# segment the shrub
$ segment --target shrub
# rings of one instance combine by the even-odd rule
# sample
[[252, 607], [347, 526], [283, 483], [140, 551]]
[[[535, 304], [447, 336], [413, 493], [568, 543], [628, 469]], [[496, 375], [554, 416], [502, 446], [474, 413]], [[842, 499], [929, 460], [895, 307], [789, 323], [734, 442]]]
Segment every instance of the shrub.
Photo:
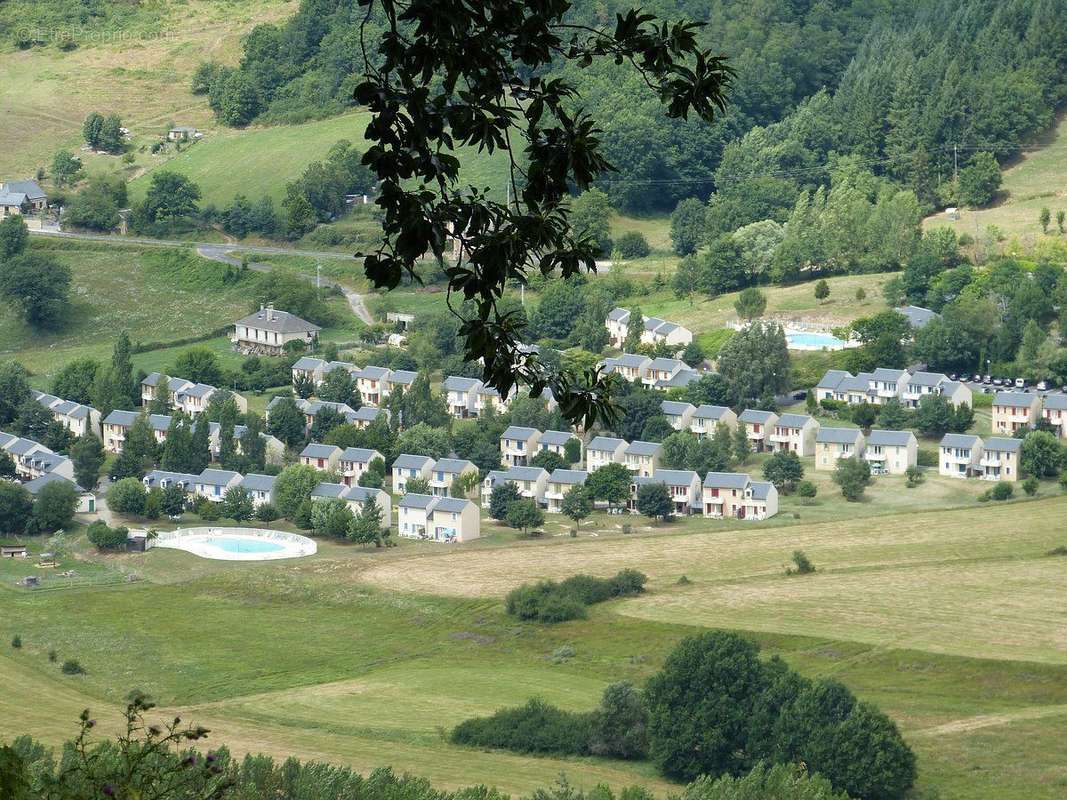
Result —
[[998, 482], [990, 491], [990, 495], [993, 500], [1000, 501], [1005, 501], [1011, 498], [1014, 493], [1014, 488], [1011, 483], [1003, 482]]
[[278, 519], [280, 515], [277, 509], [269, 503], [264, 503], [257, 508], [255, 512], [255, 518], [260, 521], [268, 523]]
[[649, 244], [643, 235], [637, 231], [627, 231], [621, 235], [615, 243], [616, 248], [624, 258], [630, 259], [643, 258], [648, 256], [651, 252]]
[[87, 527], [87, 537], [92, 544], [101, 550], [124, 550], [128, 536], [128, 530], [124, 527], [111, 528], [103, 520], [96, 520]]
[[1022, 482], [1022, 488], [1027, 496], [1034, 496], [1038, 490], [1039, 486], [1039, 482], [1037, 478], [1033, 477], [1030, 477]]
[[17, 649], [21, 649], [22, 645], [22, 640], [20, 634], [15, 634], [11, 640], [11, 644], [12, 648]]
[[792, 556], [792, 560], [795, 566], [786, 569], [786, 575], [792, 575], [797, 574], [801, 575], [814, 573], [817, 569], [802, 550], [795, 550]]
[[798, 483], [796, 491], [806, 504], [810, 504], [817, 495], [817, 487], [812, 481], [805, 480]]
[[562, 582], [546, 581], [521, 586], [509, 593], [506, 598], [507, 613], [520, 619], [548, 623], [560, 622], [572, 619], [586, 618], [586, 606], [618, 597], [631, 596], [642, 593], [647, 577], [638, 571], [626, 569], [607, 580], [586, 575], [571, 576]]
[[85, 674], [85, 670], [76, 659], [65, 660], [61, 667], [61, 671], [65, 674], [70, 675], [76, 675]]
[[110, 509], [118, 513], [138, 515], [143, 513], [147, 496], [145, 488], [139, 479], [134, 477], [128, 477], [115, 482], [109, 489], [107, 495], [107, 501]]
[[591, 715], [566, 712], [551, 705], [539, 698], [533, 698], [523, 707], [502, 709], [490, 716], [465, 720], [454, 728], [450, 738], [453, 743], [462, 745], [499, 748], [521, 753], [587, 754], [591, 727]]
[[921, 468], [917, 466], [913, 465], [907, 468], [905, 472], [906, 482], [907, 488], [915, 488], [925, 481], [925, 476]]
[[58, 654], [56, 650], [52, 649], [48, 653], [48, 659], [50, 663], [55, 663], [58, 658]]
[[591, 754], [624, 759], [643, 759], [647, 752], [647, 738], [648, 716], [640, 692], [628, 682], [610, 684], [603, 694], [600, 706], [592, 715], [589, 748]]
[[1067, 546], [1062, 545], [1054, 548], [1048, 551], [1046, 555], [1051, 557], [1062, 556], [1067, 556]]
[[919, 449], [917, 453], [917, 466], [922, 467], [938, 467], [938, 451]]

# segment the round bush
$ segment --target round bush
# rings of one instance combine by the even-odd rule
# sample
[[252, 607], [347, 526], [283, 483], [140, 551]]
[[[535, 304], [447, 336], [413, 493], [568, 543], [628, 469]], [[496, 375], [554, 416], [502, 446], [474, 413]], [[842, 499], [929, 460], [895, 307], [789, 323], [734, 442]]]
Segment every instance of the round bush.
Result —
[[650, 247], [643, 234], [637, 231], [628, 231], [621, 236], [615, 243], [616, 248], [624, 258], [630, 259], [647, 257], [650, 253]]

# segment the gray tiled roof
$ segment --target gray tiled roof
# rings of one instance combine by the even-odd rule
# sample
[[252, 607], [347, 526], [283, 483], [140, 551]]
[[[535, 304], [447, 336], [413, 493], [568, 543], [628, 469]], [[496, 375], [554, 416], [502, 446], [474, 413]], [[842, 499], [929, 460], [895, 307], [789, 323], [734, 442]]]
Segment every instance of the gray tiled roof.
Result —
[[880, 381], [899, 381], [903, 378], [908, 377], [908, 371], [902, 369], [876, 368], [872, 374], [873, 380]]
[[819, 388], [833, 390], [837, 389], [843, 380], [847, 377], [852, 377], [850, 372], [830, 369], [826, 372], [815, 388]]
[[385, 495], [385, 492], [380, 489], [357, 486], [348, 487], [343, 497], [347, 500], [360, 503], [364, 503], [369, 499], [377, 502], [380, 496]]
[[597, 436], [590, 441], [586, 448], [586, 451], [605, 451], [614, 452], [620, 445], [627, 444], [623, 439], [601, 436]]
[[199, 480], [199, 476], [193, 474], [167, 471], [163, 470], [153, 470], [144, 476], [142, 482], [148, 487], [160, 486], [162, 481], [166, 480], [173, 483], [183, 483], [190, 486], [194, 484]]
[[789, 413], [781, 415], [776, 424], [781, 427], [798, 428], [804, 427], [812, 418], [808, 415]]
[[389, 376], [390, 370], [382, 366], [367, 365], [358, 373], [358, 377], [370, 380], [382, 380]]
[[912, 374], [907, 382], [909, 385], [935, 387], [944, 381], [947, 381], [947, 377], [942, 373], [938, 373], [918, 371]]
[[771, 492], [774, 488], [773, 484], [769, 482], [759, 481], [752, 481], [749, 485], [753, 499], [764, 501], [767, 500]]
[[694, 479], [699, 482], [699, 477], [696, 472], [689, 470], [656, 469], [652, 477], [654, 481], [664, 483], [668, 485], [681, 485], [690, 486]]
[[443, 387], [446, 391], [467, 392], [473, 391], [481, 387], [482, 382], [477, 379], [458, 376], [448, 376], [443, 383]]
[[572, 432], [548, 430], [543, 433], [539, 441], [542, 446], [563, 446], [571, 439], [576, 438]]
[[651, 363], [652, 359], [647, 356], [636, 354], [628, 354], [624, 353], [618, 357], [610, 360], [614, 365], [630, 368], [641, 368]]
[[1053, 410], [1067, 410], [1067, 395], [1058, 393], [1046, 395], [1044, 399], [1044, 407]]
[[300, 452], [300, 457], [328, 459], [335, 455], [340, 453], [340, 449], [336, 446], [318, 443], [310, 443]]
[[291, 369], [305, 371], [313, 371], [322, 369], [326, 362], [321, 359], [309, 356], [303, 356], [293, 363]]
[[628, 445], [624, 452], [626, 455], [645, 456], [653, 456], [657, 454], [661, 451], [662, 447], [661, 443], [641, 441], [634, 441]]
[[903, 314], [908, 320], [911, 326], [915, 328], [919, 328], [923, 327], [931, 321], [939, 316], [937, 313], [929, 309], [911, 305], [908, 305], [894, 309], [899, 313]]
[[558, 468], [550, 474], [550, 482], [566, 484], [583, 484], [589, 475], [585, 470], [574, 470]]
[[532, 436], [539, 432], [535, 428], [516, 426], [510, 426], [502, 433], [501, 438], [504, 439], [520, 441], [526, 441]]
[[871, 431], [866, 440], [868, 445], [894, 446], [906, 446], [915, 439], [914, 434], [909, 431], [889, 430], [881, 430], [875, 429]]
[[344, 494], [347, 487], [342, 484], [336, 483], [322, 482], [317, 485], [311, 493], [311, 497], [334, 499], [340, 499]]
[[1016, 452], [1020, 450], [1022, 445], [1022, 440], [1014, 438], [1000, 437], [991, 437], [984, 440], [984, 450], [989, 451]]
[[232, 471], [208, 468], [204, 470], [197, 479], [199, 483], [210, 485], [225, 485], [234, 479], [241, 477], [239, 473]]
[[724, 414], [730, 410], [726, 407], [706, 404], [701, 404], [695, 411], [693, 415], [696, 418], [715, 420], [721, 419]]
[[861, 434], [860, 429], [846, 428], [821, 427], [816, 436], [816, 442], [821, 443], [848, 444], [854, 444]]
[[995, 405], [1020, 408], [1024, 408], [1028, 407], [1033, 403], [1035, 395], [1019, 392], [996, 392], [993, 403]]
[[444, 497], [436, 497], [437, 502], [433, 505], [432, 512], [440, 511], [448, 513], [461, 513], [467, 509], [471, 504], [470, 500], [464, 498]]
[[465, 459], [460, 459], [444, 458], [437, 461], [434, 467], [434, 471], [441, 472], [448, 474], [459, 474], [466, 470], [477, 469], [476, 465]]
[[103, 421], [104, 424], [128, 427], [132, 425], [139, 415], [137, 412], [115, 409], [107, 415]]
[[382, 456], [378, 451], [367, 448], [348, 447], [341, 453], [340, 458], [341, 462], [368, 463], [374, 458]]
[[276, 476], [260, 474], [248, 474], [243, 479], [239, 485], [249, 491], [272, 492]]
[[688, 412], [695, 411], [695, 407], [691, 403], [675, 401], [663, 401], [661, 404], [661, 412], [666, 415], [680, 416]]
[[281, 333], [296, 333], [319, 332], [321, 328], [288, 312], [275, 309], [272, 315], [273, 319], [267, 319], [267, 310], [256, 312], [238, 320], [235, 324], [247, 327]]
[[977, 436], [966, 434], [956, 434], [950, 433], [944, 435], [939, 444], [940, 447], [964, 448], [972, 448], [977, 445], [981, 444], [982, 440]]
[[401, 370], [392, 371], [390, 378], [390, 382], [394, 384], [405, 385], [411, 385], [417, 376], [417, 373], [413, 371]]
[[424, 455], [408, 454], [401, 454], [393, 461], [393, 468], [406, 469], [415, 469], [420, 470], [434, 463], [434, 459]]
[[407, 493], [401, 497], [398, 503], [398, 507], [405, 508], [427, 509], [437, 498], [431, 495]]
[[59, 481], [74, 486], [76, 490], [83, 493], [86, 491], [79, 485], [73, 481], [54, 472], [49, 472], [33, 480], [23, 484], [23, 488], [32, 495], [36, 496], [41, 489], [48, 484]]
[[709, 472], [705, 477], [703, 484], [704, 488], [742, 489], [749, 484], [750, 476], [746, 473], [718, 472]]
[[770, 424], [777, 416], [774, 412], [752, 409], [746, 409], [738, 417], [739, 421], [747, 423]]
[[362, 406], [350, 415], [351, 419], [361, 421], [373, 422], [380, 416], [384, 414], [388, 420], [389, 414], [389, 410], [372, 406]]
[[629, 310], [617, 307], [608, 312], [607, 319], [613, 321], [621, 322], [625, 323], [628, 319], [630, 314]]
[[26, 180], [3, 181], [4, 191], [19, 194], [24, 194], [28, 200], [35, 200], [46, 199], [46, 195], [44, 191], [36, 180], [28, 179]]
[[679, 359], [660, 357], [653, 360], [649, 369], [656, 370], [672, 371], [678, 369], [690, 369], [687, 365]]
[[516, 480], [527, 481], [536, 481], [549, 474], [542, 467], [516, 466], [509, 469], [504, 472], [504, 479], [510, 481]]

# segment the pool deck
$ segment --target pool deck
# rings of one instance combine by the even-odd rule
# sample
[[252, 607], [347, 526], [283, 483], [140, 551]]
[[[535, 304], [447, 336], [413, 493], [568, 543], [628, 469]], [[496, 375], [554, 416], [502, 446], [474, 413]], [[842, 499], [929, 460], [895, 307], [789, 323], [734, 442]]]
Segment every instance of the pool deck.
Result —
[[[181, 550], [203, 558], [231, 561], [264, 561], [297, 558], [313, 555], [317, 552], [317, 543], [305, 536], [286, 532], [252, 528], [194, 527], [160, 533], [151, 543], [150, 548], [158, 547]], [[267, 543], [278, 546], [269, 550], [247, 551], [226, 549], [213, 543], [212, 539], [241, 540], [260, 545]]]

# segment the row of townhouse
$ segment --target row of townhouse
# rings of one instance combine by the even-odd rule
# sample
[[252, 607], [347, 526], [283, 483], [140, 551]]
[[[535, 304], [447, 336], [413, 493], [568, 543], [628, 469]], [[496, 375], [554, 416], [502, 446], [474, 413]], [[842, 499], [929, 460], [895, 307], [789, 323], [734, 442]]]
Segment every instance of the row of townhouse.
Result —
[[[709, 473], [703, 482], [695, 471], [657, 469], [649, 475], [634, 474], [626, 507], [636, 514], [636, 498], [640, 487], [646, 484], [661, 483], [665, 485], [678, 515], [702, 514], [708, 518], [767, 519], [778, 512], [778, 492], [771, 483], [751, 480], [750, 475], [739, 473]], [[575, 487], [585, 484], [589, 473], [583, 470], [557, 469], [550, 474], [544, 469], [533, 467], [514, 467], [508, 470], [490, 472], [482, 483], [482, 508], [489, 508], [493, 489], [505, 483], [514, 483], [521, 497], [531, 500], [548, 512], [560, 513], [564, 497]]]
[[79, 513], [95, 513], [95, 496], [75, 483], [73, 462], [67, 457], [54, 452], [44, 445], [33, 440], [0, 431], [0, 452], [6, 452], [13, 460], [17, 477], [33, 497], [45, 486], [56, 481], [62, 481], [73, 485], [78, 494], [78, 504], [75, 510]]
[[[176, 411], [181, 411], [190, 416], [194, 417], [206, 410], [211, 400], [220, 390], [216, 387], [202, 383], [194, 382], [178, 377], [170, 377], [158, 372], [152, 372], [140, 382], [141, 404], [146, 407], [165, 393], [170, 407]], [[230, 393], [242, 413], [247, 411], [247, 400], [239, 394]]]
[[[165, 441], [173, 419], [171, 415], [151, 414], [115, 409], [102, 422], [102, 440], [105, 451], [117, 454], [121, 453], [130, 429], [139, 417], [144, 416], [153, 432], [156, 441], [161, 444]], [[274, 436], [267, 433], [260, 433], [260, 437], [264, 440], [266, 460], [270, 463], [280, 463], [284, 456], [285, 450], [284, 444]], [[209, 448], [212, 456], [217, 458], [221, 450], [220, 423], [208, 422]], [[240, 452], [240, 441], [248, 429], [246, 425], [236, 425], [233, 430], [238, 452]]]
[[[362, 406], [358, 409], [352, 409], [348, 404], [325, 401], [296, 398], [295, 402], [305, 418], [305, 432], [309, 431], [314, 422], [316, 415], [322, 410], [328, 408], [335, 411], [345, 418], [346, 422], [360, 429], [365, 429], [382, 415], [388, 421], [390, 417], [390, 410], [371, 406]], [[280, 403], [289, 398], [279, 396], [272, 399], [268, 404], [266, 410], [266, 417], [269, 421], [271, 412]]]
[[1061, 393], [1049, 394], [1042, 396], [1036, 393], [1007, 391], [996, 393], [993, 400], [991, 425], [993, 433], [1002, 433], [1010, 436], [1020, 429], [1034, 427], [1040, 419], [1047, 423], [1060, 439], [1067, 438], [1067, 395]]
[[468, 541], [480, 537], [480, 512], [478, 507], [468, 499], [436, 495], [408, 493], [398, 500], [398, 535], [402, 537], [448, 543]]
[[[639, 341], [645, 344], [656, 344], [663, 343], [681, 348], [693, 342], [693, 335], [691, 331], [675, 323], [655, 317], [643, 317], [643, 330]], [[631, 314], [629, 310], [617, 307], [610, 311], [605, 321], [611, 347], [621, 348], [626, 341]]]
[[850, 428], [821, 427], [816, 434], [815, 442], [816, 450], [815, 469], [823, 471], [835, 470], [839, 459], [856, 458], [864, 459], [870, 464], [872, 474], [889, 475], [903, 475], [910, 466], [917, 466], [918, 444], [915, 435], [911, 431], [881, 430], [875, 429], [865, 436], [860, 429]]
[[668, 421], [675, 430], [692, 432], [700, 439], [713, 435], [718, 425], [723, 424], [732, 431], [736, 429], [738, 422], [737, 414], [727, 407], [705, 404], [694, 406], [689, 403], [673, 401], [664, 401], [660, 407]]
[[407, 481], [414, 479], [422, 479], [428, 482], [431, 496], [447, 496], [454, 481], [462, 475], [478, 474], [478, 467], [467, 459], [445, 458], [435, 460], [427, 456], [408, 454], [400, 454], [392, 465], [392, 486], [394, 493], [406, 493]]
[[993, 437], [983, 438], [967, 434], [946, 434], [939, 443], [939, 474], [943, 476], [965, 478], [975, 477], [987, 480], [1004, 481], [1015, 481], [1021, 477], [1020, 460], [1022, 440], [1013, 438]]
[[608, 357], [598, 364], [606, 373], [619, 375], [625, 380], [632, 383], [639, 382], [648, 388], [664, 391], [673, 388], [683, 388], [700, 378], [700, 373], [690, 367], [684, 362], [678, 359], [665, 357], [653, 358], [643, 355], [625, 353], [617, 357]]
[[34, 390], [30, 394], [38, 403], [51, 412], [53, 420], [63, 425], [73, 436], [80, 437], [89, 432], [99, 436], [101, 428], [101, 415], [95, 408]]
[[351, 447], [343, 449], [337, 446], [318, 443], [309, 443], [299, 454], [300, 463], [321, 471], [338, 473], [344, 485], [349, 486], [358, 485], [360, 478], [369, 470], [371, 462], [376, 459], [385, 462], [382, 454], [374, 449]]
[[585, 448], [585, 463], [587, 471], [591, 472], [611, 463], [620, 463], [640, 477], [649, 477], [658, 469], [663, 445], [658, 443], [641, 441], [627, 442], [623, 439], [601, 436], [595, 436]]
[[380, 406], [398, 388], [409, 389], [418, 374], [407, 370], [392, 370], [388, 368], [374, 365], [368, 365], [361, 368], [352, 363], [340, 361], [328, 361], [308, 356], [304, 356], [297, 360], [291, 368], [294, 383], [301, 379], [308, 380], [316, 387], [320, 386], [328, 374], [337, 369], [343, 369], [350, 375], [363, 405], [370, 406]]
[[580, 442], [572, 432], [551, 430], [541, 431], [535, 428], [516, 426], [509, 426], [500, 437], [501, 461], [506, 466], [527, 466], [532, 459], [540, 453], [547, 450], [565, 458], [567, 443], [573, 439]]
[[443, 382], [442, 387], [445, 393], [448, 412], [452, 417], [461, 419], [480, 416], [491, 407], [498, 412], [504, 412], [518, 393], [517, 387], [513, 387], [507, 397], [502, 397], [497, 389], [485, 385], [480, 379], [457, 376], [447, 376]]
[[950, 380], [945, 374], [901, 369], [878, 368], [871, 372], [863, 372], [853, 375], [849, 372], [840, 370], [828, 370], [814, 389], [817, 401], [830, 400], [852, 404], [865, 402], [880, 405], [895, 399], [906, 407], [916, 408], [923, 396], [932, 394], [944, 396], [953, 406], [968, 405], [973, 406], [971, 389], [965, 384]]

